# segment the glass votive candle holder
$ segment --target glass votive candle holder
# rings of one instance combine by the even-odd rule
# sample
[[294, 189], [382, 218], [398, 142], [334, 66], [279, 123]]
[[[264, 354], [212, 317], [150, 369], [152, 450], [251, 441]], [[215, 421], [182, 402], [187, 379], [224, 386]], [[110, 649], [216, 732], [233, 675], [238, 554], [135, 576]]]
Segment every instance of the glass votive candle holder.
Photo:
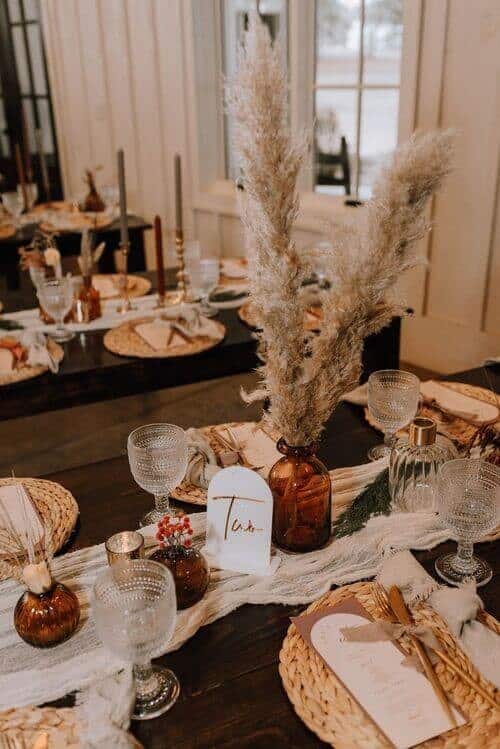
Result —
[[124, 531], [115, 534], [106, 540], [105, 546], [108, 562], [110, 566], [120, 561], [143, 558], [144, 556], [144, 538], [141, 533], [134, 531]]

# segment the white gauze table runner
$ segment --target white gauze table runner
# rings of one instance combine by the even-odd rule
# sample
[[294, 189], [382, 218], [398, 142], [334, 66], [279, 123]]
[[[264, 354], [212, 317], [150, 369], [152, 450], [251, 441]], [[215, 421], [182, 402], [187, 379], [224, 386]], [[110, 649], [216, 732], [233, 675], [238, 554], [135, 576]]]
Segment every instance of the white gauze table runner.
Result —
[[[88, 332], [113, 328], [127, 321], [147, 316], [157, 316], [162, 311], [154, 309], [158, 299], [156, 294], [151, 294], [130, 299], [135, 309], [125, 313], [118, 312], [118, 307], [123, 303], [121, 299], [103, 300], [102, 305], [102, 316], [88, 323], [67, 323], [66, 327], [73, 332]], [[3, 314], [2, 319], [14, 321], [20, 324], [26, 329], [40, 331], [49, 334], [55, 330], [55, 325], [47, 325], [40, 319], [38, 307], [11, 313]]]
[[[212, 569], [210, 585], [205, 597], [193, 607], [178, 613], [176, 628], [168, 650], [175, 650], [195, 634], [200, 627], [226, 615], [245, 603], [259, 604], [278, 603], [292, 605], [309, 603], [327, 591], [333, 584], [342, 585], [375, 575], [385, 555], [395, 549], [429, 549], [447, 539], [450, 533], [441, 526], [435, 514], [417, 513], [373, 517], [365, 528], [352, 536], [336, 540], [320, 551], [299, 555], [288, 555], [277, 550], [282, 563], [273, 577], [260, 577]], [[13, 627], [13, 608], [23, 589], [13, 580], [0, 583], [0, 709], [40, 703], [59, 698], [71, 691], [84, 688], [100, 677], [115, 673], [122, 664], [100, 645], [90, 613], [90, 599], [92, 586], [97, 574], [107, 566], [104, 544], [55, 558], [52, 566], [55, 579], [69, 584], [78, 595], [82, 609], [82, 621], [79, 631], [67, 642], [48, 650], [35, 649], [20, 640]], [[334, 508], [344, 509], [383, 466], [379, 463], [332, 471]], [[205, 533], [206, 513], [191, 514], [195, 546], [202, 545]], [[153, 535], [155, 528], [144, 529], [146, 535]]]

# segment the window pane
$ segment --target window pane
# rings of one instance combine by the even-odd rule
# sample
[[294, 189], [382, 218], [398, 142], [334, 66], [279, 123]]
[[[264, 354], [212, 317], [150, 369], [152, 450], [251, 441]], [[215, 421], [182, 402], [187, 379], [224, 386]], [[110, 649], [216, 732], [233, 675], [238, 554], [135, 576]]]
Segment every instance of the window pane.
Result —
[[19, 5], [19, 0], [8, 0], [8, 4], [9, 20], [12, 22], [17, 22], [21, 20], [20, 10]]
[[26, 94], [30, 93], [30, 87], [28, 66], [24, 41], [23, 32], [21, 27], [13, 27], [12, 32], [17, 70], [20, 88], [22, 94]]
[[316, 84], [357, 84], [358, 78], [360, 25], [360, 0], [317, 0], [316, 21]]
[[341, 137], [345, 137], [352, 176], [355, 166], [356, 140], [356, 122], [357, 94], [355, 90], [341, 90], [317, 90], [315, 100], [316, 118], [315, 141], [315, 183], [324, 186], [318, 189], [334, 194], [345, 194], [345, 190], [342, 186], [332, 184], [336, 178], [341, 178], [345, 176], [345, 171], [342, 167], [341, 160]]
[[380, 167], [393, 151], [397, 144], [399, 90], [365, 90], [362, 97], [361, 118], [361, 133], [360, 152], [361, 162], [360, 185], [360, 196], [366, 198], [371, 194], [371, 189]]
[[4, 103], [3, 98], [0, 98], [0, 156], [5, 157], [10, 157], [10, 144], [9, 139], [5, 131], [7, 124], [5, 116]]
[[39, 14], [39, 0], [23, 0], [24, 8], [25, 20], [38, 20]]
[[364, 39], [364, 55], [365, 59], [364, 72], [364, 83], [375, 84], [388, 84], [399, 85], [403, 26], [403, 0], [366, 0]]
[[54, 147], [48, 100], [46, 99], [39, 99], [37, 103], [40, 121], [40, 126], [42, 131], [44, 152], [48, 154], [54, 153]]
[[43, 95], [47, 93], [44, 67], [43, 62], [42, 43], [39, 24], [30, 24], [27, 29], [30, 51], [31, 62], [34, 81], [35, 93]]
[[[249, 11], [256, 6], [254, 0], [224, 0], [223, 5], [222, 31], [223, 41], [223, 71], [225, 76], [233, 76], [237, 69], [238, 55], [243, 36], [247, 23]], [[287, 0], [260, 0], [259, 11], [263, 20], [267, 25], [273, 39], [280, 39], [285, 66], [287, 62], [287, 19], [288, 5]], [[226, 177], [235, 180], [240, 176], [240, 170], [232, 149], [232, 126], [231, 117], [225, 114], [225, 123]]]

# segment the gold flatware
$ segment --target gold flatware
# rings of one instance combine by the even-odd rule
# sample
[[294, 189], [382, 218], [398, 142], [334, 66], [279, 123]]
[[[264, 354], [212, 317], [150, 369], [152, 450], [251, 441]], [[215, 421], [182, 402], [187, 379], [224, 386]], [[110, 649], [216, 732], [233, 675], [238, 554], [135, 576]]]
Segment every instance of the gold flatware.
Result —
[[[457, 726], [456, 719], [449, 704], [447, 696], [437, 676], [434, 671], [431, 661], [426, 651], [422, 642], [414, 635], [409, 635], [414, 646], [425, 673], [434, 688], [435, 693], [453, 726]], [[389, 591], [388, 596], [391, 607], [399, 623], [403, 625], [412, 625], [413, 621], [412, 617], [405, 603], [401, 592], [397, 586], [392, 586]]]
[[[443, 662], [459, 677], [486, 700], [494, 709], [500, 709], [500, 705], [490, 693], [480, 684], [475, 680], [457, 664], [447, 654], [442, 651], [427, 645], [439, 659]], [[377, 605], [382, 611], [385, 616], [392, 621], [396, 618], [391, 608], [385, 590], [379, 583], [375, 582], [373, 590], [373, 597]]]

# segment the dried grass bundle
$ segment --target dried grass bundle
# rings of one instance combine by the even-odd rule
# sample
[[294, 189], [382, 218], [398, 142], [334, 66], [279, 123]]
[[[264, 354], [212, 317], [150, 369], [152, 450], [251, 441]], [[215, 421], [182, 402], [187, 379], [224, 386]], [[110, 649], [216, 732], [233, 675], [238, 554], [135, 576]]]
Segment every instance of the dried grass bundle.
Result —
[[16, 483], [3, 487], [4, 496], [0, 496], [0, 565], [12, 577], [25, 585], [33, 592], [40, 593], [49, 588], [51, 583], [49, 563], [53, 555], [52, 534], [42, 519], [29, 493], [21, 483]]
[[359, 227], [337, 229], [333, 238], [335, 249], [330, 261], [331, 289], [323, 294], [323, 324], [319, 336], [305, 340], [303, 331], [304, 303], [299, 291], [307, 271], [307, 259], [301, 257], [292, 238], [292, 227], [298, 211], [297, 177], [305, 152], [305, 138], [292, 138], [288, 124], [286, 76], [282, 68], [279, 46], [272, 43], [267, 29], [254, 11], [251, 15], [236, 79], [228, 84], [228, 103], [236, 124], [235, 144], [244, 173], [244, 193], [242, 211], [248, 257], [251, 300], [259, 311], [262, 327], [259, 337], [259, 355], [263, 363], [260, 370], [262, 386], [247, 399], [270, 398], [270, 419], [290, 445], [310, 444], [318, 439], [328, 418], [344, 393], [353, 388], [359, 380], [364, 339], [389, 323], [392, 317], [402, 311], [402, 305], [388, 299], [388, 292], [402, 273], [416, 264], [415, 244], [429, 228], [424, 211], [428, 201], [449, 171], [452, 148], [451, 132], [433, 133], [414, 138], [396, 151], [389, 167], [384, 170], [366, 207], [360, 211]]

